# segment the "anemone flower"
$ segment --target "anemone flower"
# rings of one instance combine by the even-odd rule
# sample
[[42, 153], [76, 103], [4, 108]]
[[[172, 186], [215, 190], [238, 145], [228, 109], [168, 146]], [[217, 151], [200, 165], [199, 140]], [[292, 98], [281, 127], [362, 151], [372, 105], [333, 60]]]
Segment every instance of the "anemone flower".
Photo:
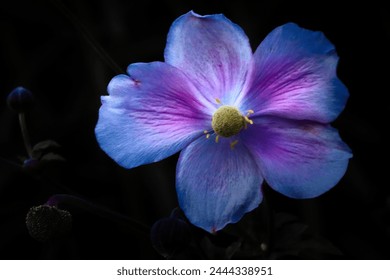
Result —
[[221, 14], [201, 16], [191, 11], [178, 18], [172, 25], [169, 31], [164, 55], [166, 62], [137, 63], [129, 65], [127, 74], [114, 77], [108, 85], [108, 96], [103, 96], [96, 131], [96, 137], [102, 149], [122, 167], [131, 168], [161, 160], [181, 151], [176, 172], [176, 189], [180, 206], [191, 223], [210, 232], [214, 232], [240, 220], [244, 214], [256, 208], [262, 201], [261, 185], [265, 180], [272, 189], [288, 197], [301, 199], [317, 197], [335, 186], [345, 173], [351, 153], [349, 148], [341, 139], [337, 131], [329, 125], [342, 111], [348, 98], [348, 91], [336, 75], [338, 57], [333, 46], [321, 32], [313, 32], [290, 23], [278, 27], [269, 34], [253, 54], [247, 37], [242, 29]]

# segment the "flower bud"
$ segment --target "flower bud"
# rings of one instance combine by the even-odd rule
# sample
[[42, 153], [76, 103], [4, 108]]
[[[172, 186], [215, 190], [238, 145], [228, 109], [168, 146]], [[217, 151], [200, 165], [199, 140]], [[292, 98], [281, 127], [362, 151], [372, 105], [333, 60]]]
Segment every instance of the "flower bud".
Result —
[[57, 239], [64, 237], [70, 233], [72, 226], [72, 216], [68, 211], [62, 210], [54, 206], [45, 205], [41, 205], [30, 208], [26, 218], [26, 225], [30, 235], [32, 237], [38, 241], [42, 242], [46, 242], [50, 240]]
[[151, 241], [153, 246], [157, 252], [161, 255], [166, 258], [172, 257], [175, 253], [179, 253], [179, 252], [187, 247], [191, 240], [191, 233], [188, 224], [184, 221], [180, 219], [172, 217], [166, 217], [168, 218], [163, 218], [154, 223], [151, 229]]
[[33, 104], [33, 96], [31, 92], [27, 89], [23, 87], [16, 87], [18, 88], [13, 89], [7, 98], [7, 103], [10, 108], [15, 111], [19, 113], [23, 113], [25, 112], [31, 108]]
[[23, 170], [25, 171], [33, 174], [38, 172], [41, 168], [41, 162], [37, 159], [31, 158], [27, 158], [23, 163]]

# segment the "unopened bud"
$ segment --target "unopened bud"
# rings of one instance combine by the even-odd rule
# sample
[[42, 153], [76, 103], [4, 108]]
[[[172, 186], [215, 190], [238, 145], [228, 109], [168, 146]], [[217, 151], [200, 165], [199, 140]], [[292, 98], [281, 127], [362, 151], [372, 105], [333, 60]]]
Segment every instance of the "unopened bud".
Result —
[[30, 109], [32, 107], [33, 103], [33, 96], [31, 92], [27, 89], [23, 87], [17, 87], [8, 95], [7, 99], [7, 103], [10, 108], [15, 111], [19, 113], [23, 113]]
[[49, 240], [58, 239], [64, 237], [70, 233], [72, 226], [72, 216], [68, 211], [62, 210], [54, 206], [44, 205], [34, 207], [30, 208], [26, 218], [26, 225], [30, 235], [35, 239], [41, 242], [45, 242]]
[[170, 217], [166, 218], [163, 218], [155, 222], [151, 229], [151, 241], [153, 246], [159, 254], [166, 258], [168, 258], [181, 251], [187, 247], [191, 240], [191, 233], [188, 224], [184, 221], [177, 218]]
[[37, 159], [31, 158], [27, 158], [23, 163], [23, 170], [27, 171], [25, 172], [35, 173], [40, 170], [41, 166], [41, 162]]

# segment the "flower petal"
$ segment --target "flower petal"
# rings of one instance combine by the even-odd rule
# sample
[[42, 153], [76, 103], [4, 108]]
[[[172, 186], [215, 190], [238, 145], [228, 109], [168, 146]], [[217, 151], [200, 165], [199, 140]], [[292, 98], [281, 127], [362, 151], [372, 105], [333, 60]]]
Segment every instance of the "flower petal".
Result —
[[325, 123], [333, 121], [343, 109], [348, 98], [348, 91], [336, 75], [336, 69], [338, 57], [333, 46], [321, 32], [314, 32], [301, 28], [294, 24], [290, 23], [279, 27], [272, 31], [259, 46], [254, 55], [255, 59], [254, 73], [251, 77], [251, 84], [243, 105], [247, 109], [253, 109], [256, 115], [271, 115], [301, 120], [305, 119]]
[[202, 137], [193, 142], [181, 152], [177, 168], [176, 185], [178, 196], [180, 206], [188, 218], [193, 224], [210, 232], [214, 232], [221, 229], [228, 223], [234, 223], [240, 220], [244, 214], [256, 208], [262, 201], [261, 185], [263, 180], [258, 167], [253, 157], [247, 148], [239, 142], [232, 150], [230, 146], [230, 139], [224, 138], [220, 138], [219, 143], [214, 142], [213, 136], [208, 139]]
[[113, 78], [108, 86], [109, 96], [103, 96], [97, 125], [95, 131], [97, 139], [102, 149], [119, 164], [124, 167], [129, 168], [161, 160], [177, 152], [201, 135], [203, 131], [211, 126], [211, 117], [202, 112], [207, 111], [202, 103], [198, 101], [196, 97], [197, 91], [181, 71], [165, 63], [156, 62], [145, 64], [133, 64], [129, 66], [128, 71], [130, 77], [125, 75], [119, 75]]
[[337, 130], [328, 125], [324, 125], [312, 122], [285, 120], [278, 118], [270, 117], [254, 118], [254, 124], [242, 133], [246, 146], [257, 156], [264, 178], [273, 189], [287, 196], [294, 198], [310, 198], [318, 196], [335, 186], [344, 174], [348, 165], [348, 161], [352, 156], [349, 148], [340, 138]]
[[233, 104], [235, 100], [241, 91], [247, 75], [253, 57], [249, 41], [243, 30], [221, 14], [215, 15], [200, 16], [191, 11], [177, 19], [172, 25], [168, 35], [165, 53], [165, 61], [170, 64], [184, 71], [191, 80], [209, 101], [215, 104], [215, 99], [218, 98], [225, 104]]

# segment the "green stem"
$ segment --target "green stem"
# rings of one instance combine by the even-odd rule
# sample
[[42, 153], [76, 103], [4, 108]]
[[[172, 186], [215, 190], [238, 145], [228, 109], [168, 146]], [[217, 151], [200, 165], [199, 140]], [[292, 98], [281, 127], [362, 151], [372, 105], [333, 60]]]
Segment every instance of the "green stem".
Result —
[[270, 204], [269, 199], [266, 198], [266, 194], [265, 196], [264, 194], [262, 203], [263, 205], [263, 210], [262, 212], [263, 220], [265, 220], [266, 232], [265, 242], [264, 244], [266, 247], [262, 250], [264, 250], [264, 254], [267, 258], [268, 257], [271, 251], [273, 246], [274, 226], [274, 212], [273, 214], [272, 208]]
[[20, 165], [7, 159], [0, 157], [0, 163], [3, 163], [5, 165], [12, 166], [13, 168], [20, 169], [21, 167]]
[[127, 228], [135, 233], [149, 236], [150, 232], [150, 228], [134, 219], [131, 218], [111, 210], [103, 206], [99, 205], [93, 203], [78, 197], [72, 195], [62, 194], [57, 194], [50, 197], [46, 204], [46, 205], [55, 206], [63, 205], [63, 204], [76, 207], [97, 215], [103, 218], [108, 219], [114, 221], [124, 227]]
[[24, 143], [29, 158], [32, 158], [32, 147], [28, 131], [26, 123], [25, 113], [19, 113], [19, 122]]
[[85, 40], [111, 69], [118, 74], [122, 74], [126, 73], [117, 65], [110, 56], [98, 42], [94, 38], [84, 25], [80, 21], [71, 10], [70, 10], [59, 0], [51, 0], [57, 8], [59, 10], [60, 10], [69, 21], [82, 35]]

